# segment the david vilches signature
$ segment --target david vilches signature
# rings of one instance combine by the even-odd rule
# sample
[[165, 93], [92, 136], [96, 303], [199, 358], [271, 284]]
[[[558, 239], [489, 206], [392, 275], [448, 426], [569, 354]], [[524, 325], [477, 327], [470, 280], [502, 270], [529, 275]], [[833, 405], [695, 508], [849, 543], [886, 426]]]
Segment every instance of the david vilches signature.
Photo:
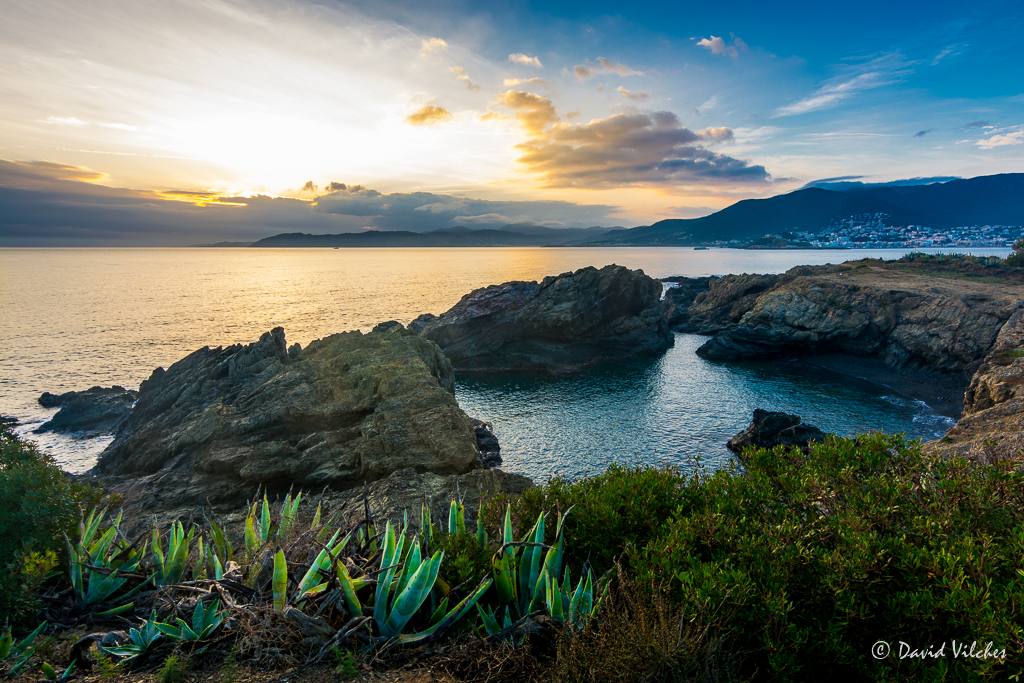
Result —
[[[898, 649], [895, 656], [899, 659], [918, 659], [943, 658], [950, 655], [954, 658], [971, 659], [1006, 659], [1006, 649], [995, 646], [992, 641], [982, 644], [975, 641], [968, 643], [953, 639], [949, 645], [948, 650], [945, 640], [940, 646], [929, 645], [924, 648], [916, 648], [903, 641], [898, 641]], [[871, 651], [874, 658], [879, 660], [886, 659], [892, 651], [890, 644], [886, 641], [879, 640], [873, 645]]]

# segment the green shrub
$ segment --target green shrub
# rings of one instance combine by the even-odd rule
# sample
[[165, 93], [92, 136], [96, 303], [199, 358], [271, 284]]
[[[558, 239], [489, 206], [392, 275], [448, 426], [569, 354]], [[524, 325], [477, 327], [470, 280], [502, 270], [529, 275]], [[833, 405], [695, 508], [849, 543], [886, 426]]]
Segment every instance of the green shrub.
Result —
[[[747, 653], [744, 671], [782, 680], [823, 680], [837, 675], [847, 680], [963, 680], [1021, 670], [1024, 635], [1024, 583], [1018, 573], [1024, 553], [1024, 472], [1010, 459], [983, 465], [928, 458], [916, 444], [897, 436], [871, 435], [852, 439], [831, 439], [814, 447], [808, 457], [796, 449], [746, 452], [746, 472], [721, 471], [685, 482], [695, 498], [676, 512], [659, 537], [640, 551], [633, 565], [639, 581], [671, 581], [672, 597], [688, 618], [727, 634], [726, 651]], [[1007, 660], [952, 658], [951, 640], [1006, 648]], [[896, 648], [901, 640], [921, 649], [947, 643], [945, 660], [899, 659]], [[879, 662], [870, 656], [873, 643], [888, 640], [894, 652]]]
[[62, 532], [73, 536], [83, 508], [95, 506], [103, 500], [103, 493], [95, 487], [73, 482], [54, 463], [52, 457], [40, 451], [32, 444], [20, 439], [6, 426], [0, 427], [0, 516], [0, 622], [9, 620], [15, 623], [31, 622], [38, 607], [35, 591], [58, 562], [65, 562], [66, 554]]
[[[563, 511], [573, 507], [565, 522], [565, 558], [575, 575], [588, 560], [598, 574], [608, 571], [628, 547], [641, 548], [656, 534], [661, 524], [692, 494], [684, 485], [685, 479], [678, 469], [671, 467], [660, 468], [630, 467], [612, 464], [606, 472], [596, 476], [572, 480], [553, 478], [546, 485], [529, 490], [512, 501], [517, 539], [527, 530], [541, 511]], [[485, 502], [481, 511], [488, 529], [500, 528], [508, 499], [499, 496]], [[547, 542], [553, 542], [556, 525], [551, 523], [547, 525]]]

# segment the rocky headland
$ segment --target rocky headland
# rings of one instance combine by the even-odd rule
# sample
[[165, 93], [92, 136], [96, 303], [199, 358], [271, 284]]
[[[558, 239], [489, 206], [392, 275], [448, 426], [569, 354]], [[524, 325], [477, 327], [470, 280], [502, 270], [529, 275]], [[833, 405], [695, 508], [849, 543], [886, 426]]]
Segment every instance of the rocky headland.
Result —
[[425, 338], [436, 343], [458, 371], [536, 370], [554, 372], [572, 371], [599, 361], [662, 353], [674, 343], [659, 301], [663, 288], [659, 281], [621, 266], [612, 265], [599, 269], [590, 267], [533, 282], [516, 281], [474, 290], [441, 316], [426, 314], [409, 325]]
[[833, 266], [798, 267], [779, 275], [735, 275], [705, 278], [671, 278], [680, 284], [667, 291], [662, 309], [675, 330], [713, 336], [696, 352], [707, 359], [728, 361], [780, 357], [796, 357], [833, 370], [867, 378], [913, 396], [926, 398], [935, 408], [960, 420], [943, 439], [927, 443], [927, 448], [974, 458], [992, 450], [993, 443], [1014, 454], [1024, 446], [1024, 389], [1024, 316], [1024, 278], [1019, 271], [973, 262], [969, 257], [944, 263], [938, 259], [852, 262]]
[[[486, 424], [474, 423], [455, 402], [453, 368], [435, 344], [397, 326], [369, 333], [345, 332], [312, 342], [308, 347], [287, 346], [283, 329], [277, 327], [253, 344], [199, 349], [165, 370], [158, 368], [140, 387], [137, 403], [92, 472], [125, 498], [126, 508], [167, 517], [181, 517], [209, 503], [225, 509], [237, 508], [260, 488], [278, 495], [290, 489], [343, 491], [381, 480], [400, 472], [441, 478], [466, 475], [483, 468], [481, 452], [494, 456], [497, 444], [487, 440]], [[527, 478], [495, 471], [486, 478], [491, 489], [520, 488], [530, 483]], [[432, 479], [434, 489], [449, 486]], [[486, 443], [478, 447], [478, 432]]]

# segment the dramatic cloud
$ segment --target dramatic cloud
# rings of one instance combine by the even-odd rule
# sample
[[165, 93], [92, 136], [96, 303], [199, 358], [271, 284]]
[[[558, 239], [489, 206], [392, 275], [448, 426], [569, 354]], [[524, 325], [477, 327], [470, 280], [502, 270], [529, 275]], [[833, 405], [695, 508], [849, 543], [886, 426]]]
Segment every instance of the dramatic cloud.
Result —
[[430, 125], [447, 121], [453, 118], [453, 114], [445, 108], [432, 105], [427, 105], [420, 108], [405, 118], [406, 123], [419, 126]]
[[918, 132], [912, 137], [916, 138], [921, 138], [935, 131], [935, 129], [926, 129]]
[[620, 114], [576, 125], [562, 122], [550, 100], [534, 94], [510, 91], [497, 98], [501, 103], [513, 109], [513, 115], [530, 135], [530, 139], [516, 146], [524, 154], [518, 159], [530, 172], [538, 174], [546, 187], [603, 188], [630, 186], [655, 186], [679, 183], [717, 184], [738, 181], [762, 184], [770, 179], [764, 167], [707, 150], [701, 145], [727, 142], [733, 139], [732, 130], [724, 127], [710, 128], [695, 132], [681, 126], [676, 116], [670, 112]]
[[632, 69], [624, 64], [618, 64], [606, 59], [598, 56], [596, 65], [588, 60], [583, 64], [574, 66], [572, 71], [582, 83], [596, 74], [614, 73], [622, 76], [643, 75], [643, 72]]
[[843, 73], [827, 81], [812, 95], [789, 105], [778, 108], [775, 113], [775, 117], [791, 116], [834, 107], [843, 101], [863, 91], [895, 83], [909, 73], [905, 58], [898, 51], [874, 58], [868, 62], [843, 69]]
[[539, 58], [535, 56], [531, 56], [521, 53], [513, 53], [508, 56], [508, 60], [517, 63], [539, 67], [543, 66]]
[[448, 68], [450, 72], [456, 75], [457, 80], [466, 82], [467, 89], [474, 90], [479, 90], [480, 86], [472, 81], [466, 72], [464, 68], [457, 66]]
[[136, 246], [179, 246], [227, 241], [252, 241], [283, 232], [326, 234], [360, 231], [365, 228], [424, 231], [458, 224], [457, 218], [468, 218], [473, 225], [527, 223], [550, 227], [583, 227], [616, 223], [607, 217], [619, 207], [607, 205], [581, 205], [563, 201], [494, 201], [462, 198], [429, 193], [384, 194], [372, 189], [333, 181], [324, 184], [328, 192], [312, 202], [288, 198], [223, 196], [216, 193], [174, 190], [158, 192], [114, 188], [83, 181], [100, 179], [101, 175], [86, 169], [45, 162], [0, 162], [0, 244], [7, 247]]
[[635, 92], [630, 91], [619, 85], [617, 92], [628, 99], [634, 101], [645, 101], [649, 99], [649, 95], [646, 93], [641, 91]]
[[523, 85], [539, 85], [548, 86], [550, 82], [538, 77], [532, 77], [534, 78], [524, 79], [518, 78], [504, 79], [503, 83], [505, 87], [513, 87]]
[[216, 193], [174, 190], [158, 192], [113, 188], [94, 183], [103, 176], [90, 170], [46, 162], [16, 162], [0, 160], [0, 244], [11, 247], [138, 246], [176, 246], [223, 241], [251, 241], [282, 232], [334, 233], [351, 231], [362, 227], [342, 217], [315, 213], [310, 202], [287, 198], [222, 196]]
[[994, 135], [987, 139], [977, 141], [976, 145], [984, 149], [991, 149], [997, 147], [1024, 144], [1024, 131], [1010, 132], [1012, 133]]
[[510, 223], [530, 223], [547, 227], [586, 227], [609, 222], [608, 216], [616, 207], [605, 205], [582, 205], [561, 201], [506, 201], [473, 199], [422, 192], [384, 194], [368, 189], [355, 190], [351, 187], [344, 191], [329, 194], [318, 198], [314, 211], [340, 215], [369, 227], [396, 230], [426, 231], [456, 225], [493, 225], [497, 227]]
[[695, 44], [710, 50], [712, 54], [729, 56], [736, 59], [741, 51], [746, 52], [748, 48], [747, 44], [741, 39], [733, 34], [730, 34], [732, 40], [732, 44], [727, 44], [723, 38], [711, 35], [710, 38], [703, 38]]

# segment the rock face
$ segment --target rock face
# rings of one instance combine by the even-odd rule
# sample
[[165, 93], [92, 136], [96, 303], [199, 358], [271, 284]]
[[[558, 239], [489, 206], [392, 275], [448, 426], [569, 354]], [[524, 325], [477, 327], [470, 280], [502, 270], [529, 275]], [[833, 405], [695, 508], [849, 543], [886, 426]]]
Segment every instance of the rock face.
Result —
[[56, 415], [37, 429], [36, 432], [66, 432], [111, 433], [128, 417], [131, 407], [138, 397], [138, 392], [118, 386], [106, 388], [95, 386], [87, 390], [67, 392], [57, 395], [45, 391], [38, 399], [39, 404], [46, 408], [61, 407]]
[[926, 450], [976, 460], [986, 460], [992, 457], [1010, 457], [1020, 461], [1024, 450], [1024, 303], [1020, 303], [1001, 330], [992, 348], [974, 375], [965, 394], [964, 413], [957, 425], [948, 430], [943, 439], [927, 442], [924, 446]]
[[823, 441], [828, 435], [815, 426], [802, 423], [801, 418], [796, 415], [755, 409], [750, 425], [727, 442], [727, 447], [734, 452], [740, 453], [748, 448], [772, 448], [780, 445], [788, 447], [796, 446], [806, 450], [811, 442]]
[[697, 354], [712, 360], [734, 360], [770, 357], [787, 354], [841, 353], [880, 358], [894, 368], [948, 372], [972, 371], [983, 359], [1016, 306], [1016, 294], [983, 282], [922, 277], [874, 267], [798, 267], [783, 275], [744, 275], [710, 279], [707, 291], [699, 292], [683, 315], [676, 314], [677, 330], [716, 335], [699, 349]]
[[410, 327], [420, 327], [422, 336], [437, 343], [457, 370], [476, 371], [522, 370], [566, 371], [575, 369], [603, 359], [660, 354], [672, 345], [673, 339], [660, 305], [662, 283], [639, 272], [612, 265], [599, 270], [593, 267], [546, 278], [541, 282], [510, 282], [473, 291], [447, 312], [437, 317], [420, 316]]
[[457, 475], [481, 466], [473, 425], [455, 401], [453, 369], [436, 345], [396, 325], [372, 333], [345, 332], [286, 350], [284, 331], [278, 327], [251, 345], [198, 350], [164, 370], [158, 368], [140, 387], [138, 403], [98, 461], [94, 474], [133, 477], [156, 475], [135, 483], [167, 507], [247, 499], [261, 483], [272, 492], [295, 488], [345, 487], [382, 478], [401, 469]]

